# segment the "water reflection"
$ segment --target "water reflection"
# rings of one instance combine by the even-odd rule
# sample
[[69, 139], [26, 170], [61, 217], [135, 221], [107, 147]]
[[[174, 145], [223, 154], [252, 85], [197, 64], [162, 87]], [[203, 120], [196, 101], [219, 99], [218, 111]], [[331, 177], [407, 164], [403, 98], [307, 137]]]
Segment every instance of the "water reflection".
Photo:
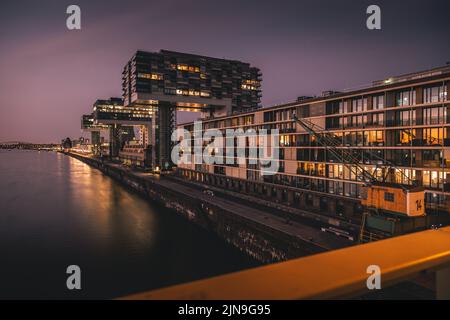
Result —
[[[0, 150], [0, 284], [0, 298], [109, 298], [232, 271], [256, 265], [253, 261], [210, 234], [187, 222], [170, 211], [151, 204], [125, 189], [102, 173], [75, 159], [59, 154], [45, 152]], [[78, 292], [69, 291], [65, 288], [66, 266], [77, 263], [83, 271], [82, 290]]]
[[81, 212], [83, 225], [89, 227], [89, 238], [103, 249], [110, 244], [113, 239], [120, 237], [130, 247], [126, 248], [132, 250], [138, 248], [141, 250], [150, 248], [154, 239], [157, 229], [155, 225], [157, 222], [153, 213], [153, 208], [143, 201], [136, 201], [136, 196], [129, 193], [109, 178], [103, 175], [98, 171], [75, 159], [69, 157], [70, 173], [68, 176], [70, 183], [70, 201], [68, 205], [73, 206], [77, 206], [82, 202], [86, 208]]

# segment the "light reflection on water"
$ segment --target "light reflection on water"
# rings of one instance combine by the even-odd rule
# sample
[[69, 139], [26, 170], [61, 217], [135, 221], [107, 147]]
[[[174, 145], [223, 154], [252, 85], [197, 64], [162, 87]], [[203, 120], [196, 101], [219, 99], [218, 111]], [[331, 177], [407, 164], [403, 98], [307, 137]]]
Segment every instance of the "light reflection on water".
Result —
[[[150, 203], [130, 192], [102, 173], [75, 159], [59, 154], [47, 152], [0, 150], [0, 298], [110, 298], [254, 266], [256, 263], [212, 235], [180, 218], [170, 211]], [[66, 267], [71, 264], [78, 264], [82, 270], [82, 290], [77, 292], [65, 289]]]

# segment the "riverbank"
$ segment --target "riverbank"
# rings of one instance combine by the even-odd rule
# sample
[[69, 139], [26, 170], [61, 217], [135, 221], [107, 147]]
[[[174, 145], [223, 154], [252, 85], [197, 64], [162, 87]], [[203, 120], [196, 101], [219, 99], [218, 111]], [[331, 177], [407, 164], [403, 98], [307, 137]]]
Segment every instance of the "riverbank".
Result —
[[159, 203], [167, 208], [172, 209], [190, 221], [210, 231], [255, 259], [263, 263], [270, 263], [340, 248], [351, 245], [350, 242], [327, 233], [322, 232], [318, 229], [285, 219], [266, 210], [234, 201], [229, 198], [204, 193], [201, 189], [195, 188], [166, 177], [132, 170], [121, 165], [74, 153], [66, 153], [66, 155], [73, 157], [95, 168], [148, 199]]

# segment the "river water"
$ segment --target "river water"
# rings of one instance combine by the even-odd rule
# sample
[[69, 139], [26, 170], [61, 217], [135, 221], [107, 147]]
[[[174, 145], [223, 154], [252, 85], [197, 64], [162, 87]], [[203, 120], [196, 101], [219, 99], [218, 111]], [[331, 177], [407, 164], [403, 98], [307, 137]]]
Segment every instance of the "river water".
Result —
[[[256, 266], [256, 262], [214, 235], [188, 222], [173, 212], [143, 199], [100, 172], [77, 160], [58, 153], [39, 151], [0, 150], [0, 298], [112, 298]], [[81, 270], [81, 290], [68, 290], [66, 284], [67, 277], [66, 270], [69, 265], [78, 265]]]

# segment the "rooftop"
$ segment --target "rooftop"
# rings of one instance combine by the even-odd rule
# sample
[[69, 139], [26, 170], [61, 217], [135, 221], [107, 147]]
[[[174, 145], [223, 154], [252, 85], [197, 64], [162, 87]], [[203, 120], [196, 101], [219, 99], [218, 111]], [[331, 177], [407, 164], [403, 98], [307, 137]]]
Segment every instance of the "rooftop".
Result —
[[[386, 79], [373, 81], [370, 85], [364, 85], [356, 88], [346, 89], [338, 91], [328, 90], [323, 92], [321, 96], [300, 96], [301, 99], [298, 99], [292, 102], [283, 104], [260, 108], [258, 110], [267, 111], [291, 106], [306, 105], [313, 102], [318, 102], [323, 100], [327, 100], [361, 94], [369, 90], [387, 90], [399, 86], [400, 84], [405, 85], [412, 84], [420, 80], [432, 80], [441, 78], [447, 75], [450, 76], [450, 65], [443, 66], [434, 68], [396, 76], [390, 77]], [[235, 114], [214, 118], [209, 118], [206, 120], [217, 120], [230, 117], [254, 112], [256, 110], [246, 110], [239, 113], [233, 113]], [[185, 125], [193, 122], [180, 123], [179, 125]]]
[[250, 65], [250, 63], [244, 62], [237, 60], [233, 59], [219, 58], [214, 57], [195, 54], [182, 52], [173, 51], [161, 49], [159, 52], [152, 52], [143, 50], [139, 50], [134, 54], [137, 55], [138, 53], [145, 54], [158, 54], [176, 56], [187, 58], [191, 58], [207, 60], [215, 60], [219, 62], [232, 62], [239, 63], [247, 65]]

